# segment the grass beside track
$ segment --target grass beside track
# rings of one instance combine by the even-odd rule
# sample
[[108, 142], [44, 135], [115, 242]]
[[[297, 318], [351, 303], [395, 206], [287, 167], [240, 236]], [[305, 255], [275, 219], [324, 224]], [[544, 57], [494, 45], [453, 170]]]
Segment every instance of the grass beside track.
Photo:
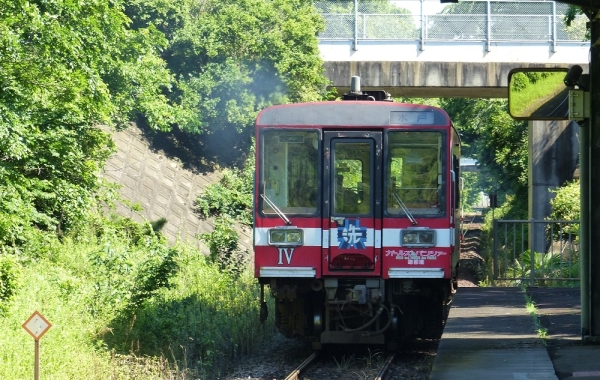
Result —
[[12, 254], [0, 255], [0, 259], [11, 260], [18, 279], [17, 291], [10, 300], [0, 300], [0, 378], [8, 380], [30, 378], [34, 371], [34, 340], [20, 325], [37, 309], [53, 325], [40, 341], [41, 353], [41, 379], [82, 379], [217, 378], [226, 371], [237, 356], [246, 354], [256, 343], [273, 336], [272, 321], [259, 324], [259, 289], [249, 269], [236, 278], [218, 271], [217, 266], [208, 264], [201, 253], [188, 247], [178, 247], [175, 259], [178, 269], [172, 278], [170, 289], [162, 288], [134, 308], [130, 307], [136, 284], [134, 280], [143, 276], [147, 260], [162, 243], [140, 241], [135, 244], [122, 244], [117, 240], [100, 242], [91, 237], [77, 242], [66, 239], [46, 246], [43, 257]]

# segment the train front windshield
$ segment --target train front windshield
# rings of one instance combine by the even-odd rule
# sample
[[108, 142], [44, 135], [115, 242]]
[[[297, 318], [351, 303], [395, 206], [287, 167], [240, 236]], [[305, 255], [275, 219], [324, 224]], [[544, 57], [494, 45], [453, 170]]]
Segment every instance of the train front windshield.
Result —
[[407, 211], [411, 214], [417, 216], [433, 216], [442, 214], [444, 209], [444, 185], [445, 179], [443, 175], [443, 137], [441, 132], [423, 132], [411, 131], [409, 132], [390, 132], [388, 136], [388, 148], [389, 152], [387, 167], [387, 213], [391, 215], [405, 215]]
[[[444, 133], [437, 131], [389, 131], [387, 135], [388, 154], [385, 169], [385, 214], [390, 217], [433, 217], [445, 215], [445, 208], [444, 146]], [[260, 195], [266, 199], [260, 203], [262, 213], [266, 215], [277, 215], [275, 207], [285, 214], [315, 215], [320, 213], [319, 192], [324, 187], [319, 185], [319, 132], [315, 130], [266, 130], [262, 135], [261, 186]], [[373, 150], [367, 142], [363, 143], [352, 141], [345, 143], [341, 141], [333, 149], [333, 174], [337, 180], [333, 181], [333, 214], [368, 215], [372, 213], [371, 192], [374, 166], [369, 152]]]
[[318, 210], [318, 195], [319, 183], [318, 156], [319, 136], [317, 131], [279, 130], [270, 130], [263, 133], [262, 156], [262, 185], [261, 194], [266, 198], [262, 205], [262, 213], [267, 214], [275, 214], [274, 205], [286, 214], [316, 214]]

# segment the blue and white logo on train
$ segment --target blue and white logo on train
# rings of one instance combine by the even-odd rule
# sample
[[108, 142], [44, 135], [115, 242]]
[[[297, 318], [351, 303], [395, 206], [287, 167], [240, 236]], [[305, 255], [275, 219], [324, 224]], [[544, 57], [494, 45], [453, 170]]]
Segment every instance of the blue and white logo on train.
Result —
[[354, 248], [355, 249], [366, 249], [365, 243], [367, 238], [367, 228], [360, 226], [360, 220], [352, 220], [346, 219], [343, 226], [338, 227], [338, 236], [339, 248], [342, 249]]

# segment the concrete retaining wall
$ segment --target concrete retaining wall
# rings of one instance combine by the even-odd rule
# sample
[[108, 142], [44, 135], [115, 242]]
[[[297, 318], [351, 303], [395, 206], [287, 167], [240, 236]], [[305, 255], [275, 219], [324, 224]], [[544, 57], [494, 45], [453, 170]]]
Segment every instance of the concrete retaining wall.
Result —
[[[213, 228], [212, 220], [202, 220], [194, 210], [194, 201], [207, 185], [217, 182], [220, 178], [217, 173], [202, 174], [193, 172], [184, 168], [181, 162], [166, 156], [164, 152], [151, 150], [149, 145], [138, 128], [131, 126], [128, 130], [112, 133], [118, 150], [109, 160], [105, 168], [105, 177], [123, 186], [120, 191], [123, 198], [133, 203], [139, 203], [144, 209], [140, 212], [133, 211], [124, 204], [118, 205], [117, 212], [121, 215], [130, 217], [137, 221], [147, 220], [154, 221], [164, 217], [168, 221], [161, 231], [172, 244], [178, 241], [190, 243], [201, 249], [203, 253], [208, 253], [208, 248], [195, 237], [199, 234], [211, 232]], [[241, 246], [252, 251], [251, 230], [239, 230]]]

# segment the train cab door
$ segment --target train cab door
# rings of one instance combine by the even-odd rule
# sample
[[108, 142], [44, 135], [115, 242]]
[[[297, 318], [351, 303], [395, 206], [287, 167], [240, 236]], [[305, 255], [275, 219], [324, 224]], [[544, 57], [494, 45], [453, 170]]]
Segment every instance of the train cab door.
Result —
[[323, 248], [323, 276], [343, 276], [347, 275], [360, 276], [381, 276], [382, 174], [382, 132], [335, 132], [324, 132], [324, 211], [323, 230], [326, 243]]

